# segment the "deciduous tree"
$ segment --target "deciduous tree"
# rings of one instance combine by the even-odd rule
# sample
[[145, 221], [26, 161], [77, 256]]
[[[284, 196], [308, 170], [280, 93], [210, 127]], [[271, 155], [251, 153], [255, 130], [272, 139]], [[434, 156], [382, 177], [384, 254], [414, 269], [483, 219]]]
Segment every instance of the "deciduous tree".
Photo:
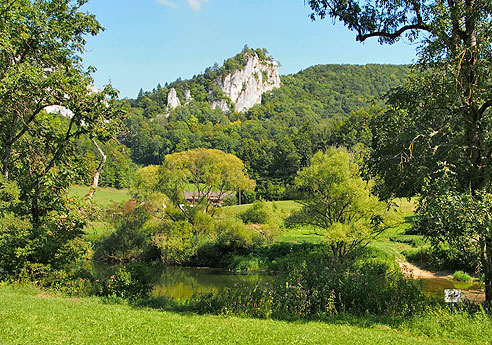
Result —
[[[490, 62], [492, 50], [492, 4], [489, 0], [409, 1], [308, 0], [307, 2], [313, 11], [311, 19], [329, 17], [340, 20], [350, 29], [357, 33], [356, 39], [361, 42], [376, 36], [381, 43], [392, 43], [405, 38], [411, 42], [418, 43], [418, 61], [415, 79], [391, 94], [389, 99], [392, 109], [380, 118], [379, 128], [385, 128], [376, 138], [378, 145], [371, 163], [374, 171], [383, 178], [386, 186], [393, 186], [395, 190], [420, 191], [427, 180], [451, 173], [459, 183], [453, 185], [454, 193], [465, 193], [475, 200], [467, 205], [482, 205], [480, 201], [486, 193], [491, 191], [490, 110], [492, 103], [492, 70]], [[475, 222], [475, 233], [481, 244], [483, 270], [485, 274], [486, 298], [492, 301], [492, 230], [485, 219], [481, 222]], [[433, 224], [443, 233], [452, 231], [449, 227]], [[429, 200], [423, 197], [421, 210], [431, 210], [424, 205]]]
[[289, 224], [300, 224], [313, 226], [318, 231], [327, 239], [335, 258], [342, 259], [359, 247], [366, 245], [389, 226], [394, 226], [399, 219], [393, 211], [389, 211], [386, 203], [379, 201], [377, 197], [371, 194], [370, 187], [359, 175], [359, 169], [354, 159], [346, 149], [330, 147], [326, 153], [318, 152], [312, 157], [310, 166], [300, 170], [294, 184], [300, 193], [298, 202], [303, 206], [300, 210], [292, 214], [288, 220]]
[[[117, 113], [112, 105], [117, 93], [110, 85], [100, 92], [91, 92], [92, 79], [90, 75], [94, 68], [83, 69], [81, 55], [84, 51], [85, 35], [96, 35], [102, 28], [93, 15], [81, 12], [81, 8], [86, 0], [14, 0], [0, 2], [0, 163], [3, 180], [16, 182], [19, 189], [19, 203], [13, 211], [16, 216], [30, 224], [17, 251], [28, 262], [48, 264], [56, 261], [60, 263], [59, 258], [69, 252], [69, 243], [81, 234], [83, 222], [76, 210], [67, 198], [67, 190], [76, 173], [79, 162], [74, 152], [74, 140], [83, 135], [100, 138], [106, 137], [112, 122]], [[47, 106], [58, 110], [60, 114], [46, 113]]]
[[[212, 207], [213, 199], [221, 199], [225, 196], [227, 192], [235, 192], [240, 189], [246, 191], [254, 191], [255, 181], [248, 178], [243, 162], [238, 158], [231, 154], [227, 154], [219, 150], [199, 148], [197, 149], [167, 155], [160, 171], [161, 184], [161, 188], [175, 205], [183, 205], [181, 208], [185, 214], [192, 214], [201, 209], [213, 215], [216, 210]], [[187, 203], [184, 193], [186, 192], [193, 193], [196, 197], [191, 206]]]

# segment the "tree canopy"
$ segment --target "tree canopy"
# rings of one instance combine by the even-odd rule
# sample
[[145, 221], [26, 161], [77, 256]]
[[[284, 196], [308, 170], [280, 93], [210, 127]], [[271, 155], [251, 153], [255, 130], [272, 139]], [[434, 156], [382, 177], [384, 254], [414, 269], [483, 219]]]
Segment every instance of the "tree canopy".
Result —
[[312, 226], [323, 234], [328, 241], [335, 258], [344, 258], [360, 245], [366, 245], [389, 226], [394, 226], [398, 219], [388, 208], [387, 204], [378, 200], [376, 196], [371, 194], [370, 187], [360, 176], [359, 167], [346, 149], [330, 147], [325, 153], [319, 152], [314, 155], [309, 166], [299, 171], [295, 181], [295, 185], [299, 192], [298, 202], [303, 206], [299, 211], [293, 212], [288, 221], [292, 224], [303, 224]]
[[[369, 162], [373, 173], [382, 178], [382, 187], [388, 197], [392, 190], [410, 193], [429, 190], [425, 186], [435, 180], [449, 185], [440, 188], [448, 189], [451, 198], [458, 193], [469, 194], [459, 200], [475, 199], [473, 202], [463, 202], [468, 208], [486, 204], [484, 196], [491, 192], [490, 109], [492, 105], [492, 70], [490, 62], [492, 50], [492, 4], [489, 0], [411, 1], [308, 0], [307, 2], [313, 11], [311, 19], [330, 17], [342, 21], [349, 29], [357, 32], [357, 40], [362, 41], [376, 36], [381, 43], [393, 43], [405, 37], [411, 42], [419, 43], [418, 53], [419, 57], [415, 78], [405, 85], [392, 92], [388, 99], [391, 109], [380, 117], [376, 124], [380, 131], [375, 139], [376, 148]], [[475, 233], [480, 243], [482, 269], [485, 274], [486, 298], [492, 301], [492, 229], [484, 218], [481, 222], [475, 222]], [[430, 233], [446, 233], [452, 236], [459, 232], [439, 221], [428, 212], [436, 211], [431, 199], [424, 197], [421, 201], [421, 214], [435, 230]], [[454, 210], [444, 205], [440, 212], [451, 216]], [[452, 176], [458, 183], [449, 183], [448, 176]], [[478, 212], [486, 218], [487, 214]]]
[[[74, 142], [84, 134], [90, 137], [107, 138], [117, 113], [113, 105], [117, 93], [110, 85], [101, 91], [94, 91], [90, 74], [94, 68], [83, 69], [81, 55], [84, 51], [85, 35], [95, 35], [103, 28], [92, 14], [83, 13], [80, 9], [86, 1], [54, 0], [16, 0], [0, 2], [0, 151], [2, 174], [2, 189], [8, 185], [10, 211], [3, 214], [14, 214], [23, 228], [8, 227], [0, 236], [0, 249], [6, 253], [1, 258], [15, 258], [15, 267], [8, 266], [9, 271], [19, 269], [30, 264], [62, 264], [64, 259], [76, 257], [77, 248], [76, 239], [81, 235], [84, 222], [81, 210], [67, 198], [67, 190], [76, 175], [81, 160], [74, 154]], [[46, 112], [47, 107], [58, 110], [59, 114]], [[2, 260], [0, 266], [7, 262]]]
[[[297, 171], [306, 166], [313, 153], [334, 144], [352, 146], [363, 136], [365, 144], [370, 143], [369, 133], [362, 133], [355, 117], [347, 119], [361, 107], [368, 108], [362, 112], [373, 113], [372, 109], [382, 107], [381, 96], [404, 80], [409, 70], [408, 66], [378, 65], [317, 65], [295, 74], [282, 76], [282, 87], [264, 95], [262, 104], [257, 105], [244, 114], [235, 112], [225, 113], [218, 109], [212, 110], [209, 103], [199, 98], [198, 86], [205, 87], [206, 81], [201, 74], [188, 81], [180, 80], [147, 92], [142, 91], [137, 99], [122, 101], [128, 110], [128, 115], [124, 121], [126, 125], [119, 136], [122, 143], [128, 147], [133, 162], [145, 165], [163, 163], [165, 155], [201, 147], [217, 149], [238, 156], [244, 163], [251, 177], [257, 181], [256, 195], [266, 200], [277, 200], [287, 197]], [[171, 87], [175, 88], [179, 96], [183, 89], [191, 89], [192, 99], [188, 104], [172, 110], [168, 118], [162, 115], [166, 110], [167, 94]]]
[[199, 148], [183, 152], [176, 153], [166, 156], [165, 160], [160, 171], [160, 187], [169, 198], [176, 205], [183, 204], [182, 208], [183, 212], [191, 211], [184, 193], [191, 193], [196, 196], [192, 205], [193, 210], [203, 209], [207, 212], [213, 213], [212, 205], [214, 197], [218, 199], [225, 197], [227, 192], [237, 192], [239, 189], [247, 191], [253, 191], [255, 186], [255, 181], [248, 178], [244, 165], [240, 159], [233, 155], [225, 153], [219, 150]]

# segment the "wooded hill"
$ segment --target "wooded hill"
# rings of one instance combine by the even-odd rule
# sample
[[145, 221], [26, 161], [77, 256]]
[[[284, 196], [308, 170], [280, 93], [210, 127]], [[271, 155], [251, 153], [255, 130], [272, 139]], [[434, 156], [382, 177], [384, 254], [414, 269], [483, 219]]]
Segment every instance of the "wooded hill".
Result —
[[[160, 164], [166, 155], [199, 147], [214, 148], [236, 155], [244, 161], [252, 178], [257, 180], [257, 194], [266, 199], [278, 199], [286, 197], [286, 192], [297, 171], [306, 164], [315, 152], [333, 144], [353, 145], [359, 142], [369, 144], [370, 134], [366, 124], [371, 115], [384, 105], [383, 97], [385, 93], [402, 82], [408, 73], [409, 66], [392, 65], [317, 65], [294, 74], [282, 76], [282, 87], [264, 95], [261, 103], [244, 113], [234, 112], [225, 113], [219, 109], [212, 109], [205, 95], [212, 76], [230, 71], [232, 66], [241, 67], [240, 54], [225, 61], [222, 67], [215, 66], [189, 80], [178, 80], [170, 84], [159, 85], [152, 91], [141, 91], [136, 99], [121, 100], [121, 106], [128, 112], [118, 139], [127, 148], [118, 151], [127, 153], [133, 162], [139, 165]], [[194, 97], [185, 105], [169, 110], [167, 106], [167, 95], [172, 87], [179, 90], [190, 89]], [[103, 171], [102, 183], [111, 187], [114, 179], [105, 179]], [[112, 176], [124, 176], [111, 171]]]

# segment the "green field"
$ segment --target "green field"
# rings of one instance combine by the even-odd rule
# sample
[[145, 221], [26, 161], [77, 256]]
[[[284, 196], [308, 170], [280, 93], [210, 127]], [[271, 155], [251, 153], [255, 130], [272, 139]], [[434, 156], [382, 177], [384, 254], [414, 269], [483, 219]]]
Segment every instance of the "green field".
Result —
[[[125, 189], [121, 190], [113, 188], [98, 187], [91, 202], [104, 210], [114, 203], [119, 203], [127, 201], [131, 198], [129, 191]], [[114, 230], [110, 223], [100, 220], [94, 220], [88, 221], [85, 230], [86, 234], [84, 238], [90, 242], [94, 242], [103, 236], [109, 234]], [[88, 186], [73, 185], [70, 189], [69, 196], [73, 198], [78, 198], [82, 199], [86, 195], [89, 190]]]
[[[130, 200], [130, 195], [129, 191], [125, 189], [121, 190], [113, 188], [108, 188], [98, 187], [93, 197], [92, 202], [97, 204], [105, 208], [114, 203], [118, 203]], [[88, 186], [73, 185], [70, 189], [69, 195], [72, 197], [82, 198], [86, 195], [89, 190]]]
[[[416, 198], [410, 200], [403, 198], [393, 200], [394, 205], [401, 213], [403, 223], [394, 228], [388, 229], [379, 236], [370, 246], [381, 249], [396, 257], [401, 257], [404, 250], [411, 248], [414, 244], [423, 245], [422, 236], [412, 235], [406, 235], [405, 230], [410, 227], [414, 216], [416, 205]], [[323, 241], [322, 231], [313, 229], [309, 226], [300, 227], [285, 229], [279, 236], [275, 237], [275, 241], [281, 242], [303, 243], [301, 242], [318, 243]], [[278, 201], [274, 202], [284, 217], [288, 216], [292, 211], [302, 206], [293, 200], [286, 200], [284, 201]], [[245, 211], [251, 204], [223, 207], [224, 213], [235, 215]]]
[[404, 320], [390, 320], [372, 318], [338, 317], [323, 321], [304, 321], [292, 322], [182, 313], [134, 307], [122, 304], [104, 304], [101, 300], [94, 298], [68, 298], [52, 296], [34, 288], [21, 288], [14, 286], [0, 286], [0, 344], [130, 344], [134, 345], [155, 344], [351, 344], [421, 344], [491, 344], [492, 334], [491, 319], [453, 315], [445, 315]]
[[[403, 257], [402, 252], [417, 245], [420, 246], [424, 244], [421, 236], [413, 235], [406, 235], [405, 231], [411, 224], [413, 218], [416, 205], [416, 198], [410, 200], [404, 199], [395, 199], [394, 204], [400, 211], [405, 222], [394, 228], [387, 230], [378, 237], [370, 246], [381, 249], [389, 253], [395, 257]], [[281, 234], [275, 237], [275, 241], [280, 242], [301, 243], [305, 242], [314, 243], [318, 243], [324, 240], [321, 233], [309, 227], [298, 227], [294, 228], [284, 229]], [[102, 208], [106, 208], [112, 204], [126, 201], [130, 199], [130, 194], [128, 190], [119, 190], [112, 188], [98, 188], [93, 198], [93, 202]], [[91, 221], [87, 226], [87, 239], [93, 241], [112, 231], [111, 225], [102, 221]], [[287, 217], [292, 211], [299, 208], [300, 204], [292, 200], [283, 200], [274, 202], [283, 218]], [[224, 214], [235, 215], [245, 211], [251, 204], [238, 205], [225, 207], [221, 208]], [[70, 196], [82, 198], [88, 191], [89, 187], [76, 185], [71, 187]]]
[[[371, 246], [381, 249], [396, 257], [401, 257], [403, 251], [412, 247], [412, 243], [421, 243], [421, 237], [413, 235], [404, 235], [405, 229], [410, 226], [414, 213], [416, 203], [416, 199], [395, 199], [394, 204], [401, 212], [404, 222], [399, 226], [385, 231]], [[299, 228], [285, 229], [274, 241], [282, 242], [303, 243], [301, 242], [318, 243], [323, 241], [323, 236], [318, 232], [309, 227], [297, 227]], [[128, 190], [120, 190], [112, 188], [98, 188], [92, 201], [103, 208], [106, 208], [112, 204], [126, 201], [130, 199], [130, 194]], [[89, 240], [94, 240], [111, 231], [111, 226], [104, 222], [89, 222], [87, 229]], [[283, 200], [274, 202], [282, 216], [286, 217], [294, 210], [299, 208], [300, 204], [292, 200]], [[238, 205], [223, 207], [222, 209], [225, 214], [236, 215], [246, 210], [251, 204]], [[90, 187], [74, 185], [70, 191], [70, 196], [82, 198], [88, 191]]]

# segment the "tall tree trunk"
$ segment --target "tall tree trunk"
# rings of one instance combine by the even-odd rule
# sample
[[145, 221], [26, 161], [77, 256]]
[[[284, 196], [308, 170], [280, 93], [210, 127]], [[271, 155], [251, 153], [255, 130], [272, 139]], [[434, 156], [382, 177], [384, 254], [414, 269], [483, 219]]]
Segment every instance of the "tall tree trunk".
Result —
[[489, 236], [485, 235], [482, 237], [481, 254], [481, 259], [483, 267], [485, 287], [485, 297], [486, 301], [492, 301], [492, 241]]
[[97, 149], [99, 153], [101, 156], [101, 161], [95, 173], [94, 174], [92, 183], [88, 193], [84, 196], [84, 200], [89, 201], [90, 201], [95, 193], [98, 186], [100, 174], [103, 168], [107, 158], [103, 151], [97, 143], [94, 138], [91, 138], [91, 140]]
[[11, 152], [11, 145], [8, 145], [5, 147], [5, 151], [3, 161], [2, 175], [6, 181], [7, 180], [9, 179], [9, 168]]
[[2, 174], [5, 180], [9, 180], [9, 168], [11, 157], [12, 150], [13, 140], [15, 133], [18, 117], [15, 116], [13, 117], [8, 136], [5, 141], [4, 143], [5, 147], [5, 151], [2, 164], [3, 162]]

